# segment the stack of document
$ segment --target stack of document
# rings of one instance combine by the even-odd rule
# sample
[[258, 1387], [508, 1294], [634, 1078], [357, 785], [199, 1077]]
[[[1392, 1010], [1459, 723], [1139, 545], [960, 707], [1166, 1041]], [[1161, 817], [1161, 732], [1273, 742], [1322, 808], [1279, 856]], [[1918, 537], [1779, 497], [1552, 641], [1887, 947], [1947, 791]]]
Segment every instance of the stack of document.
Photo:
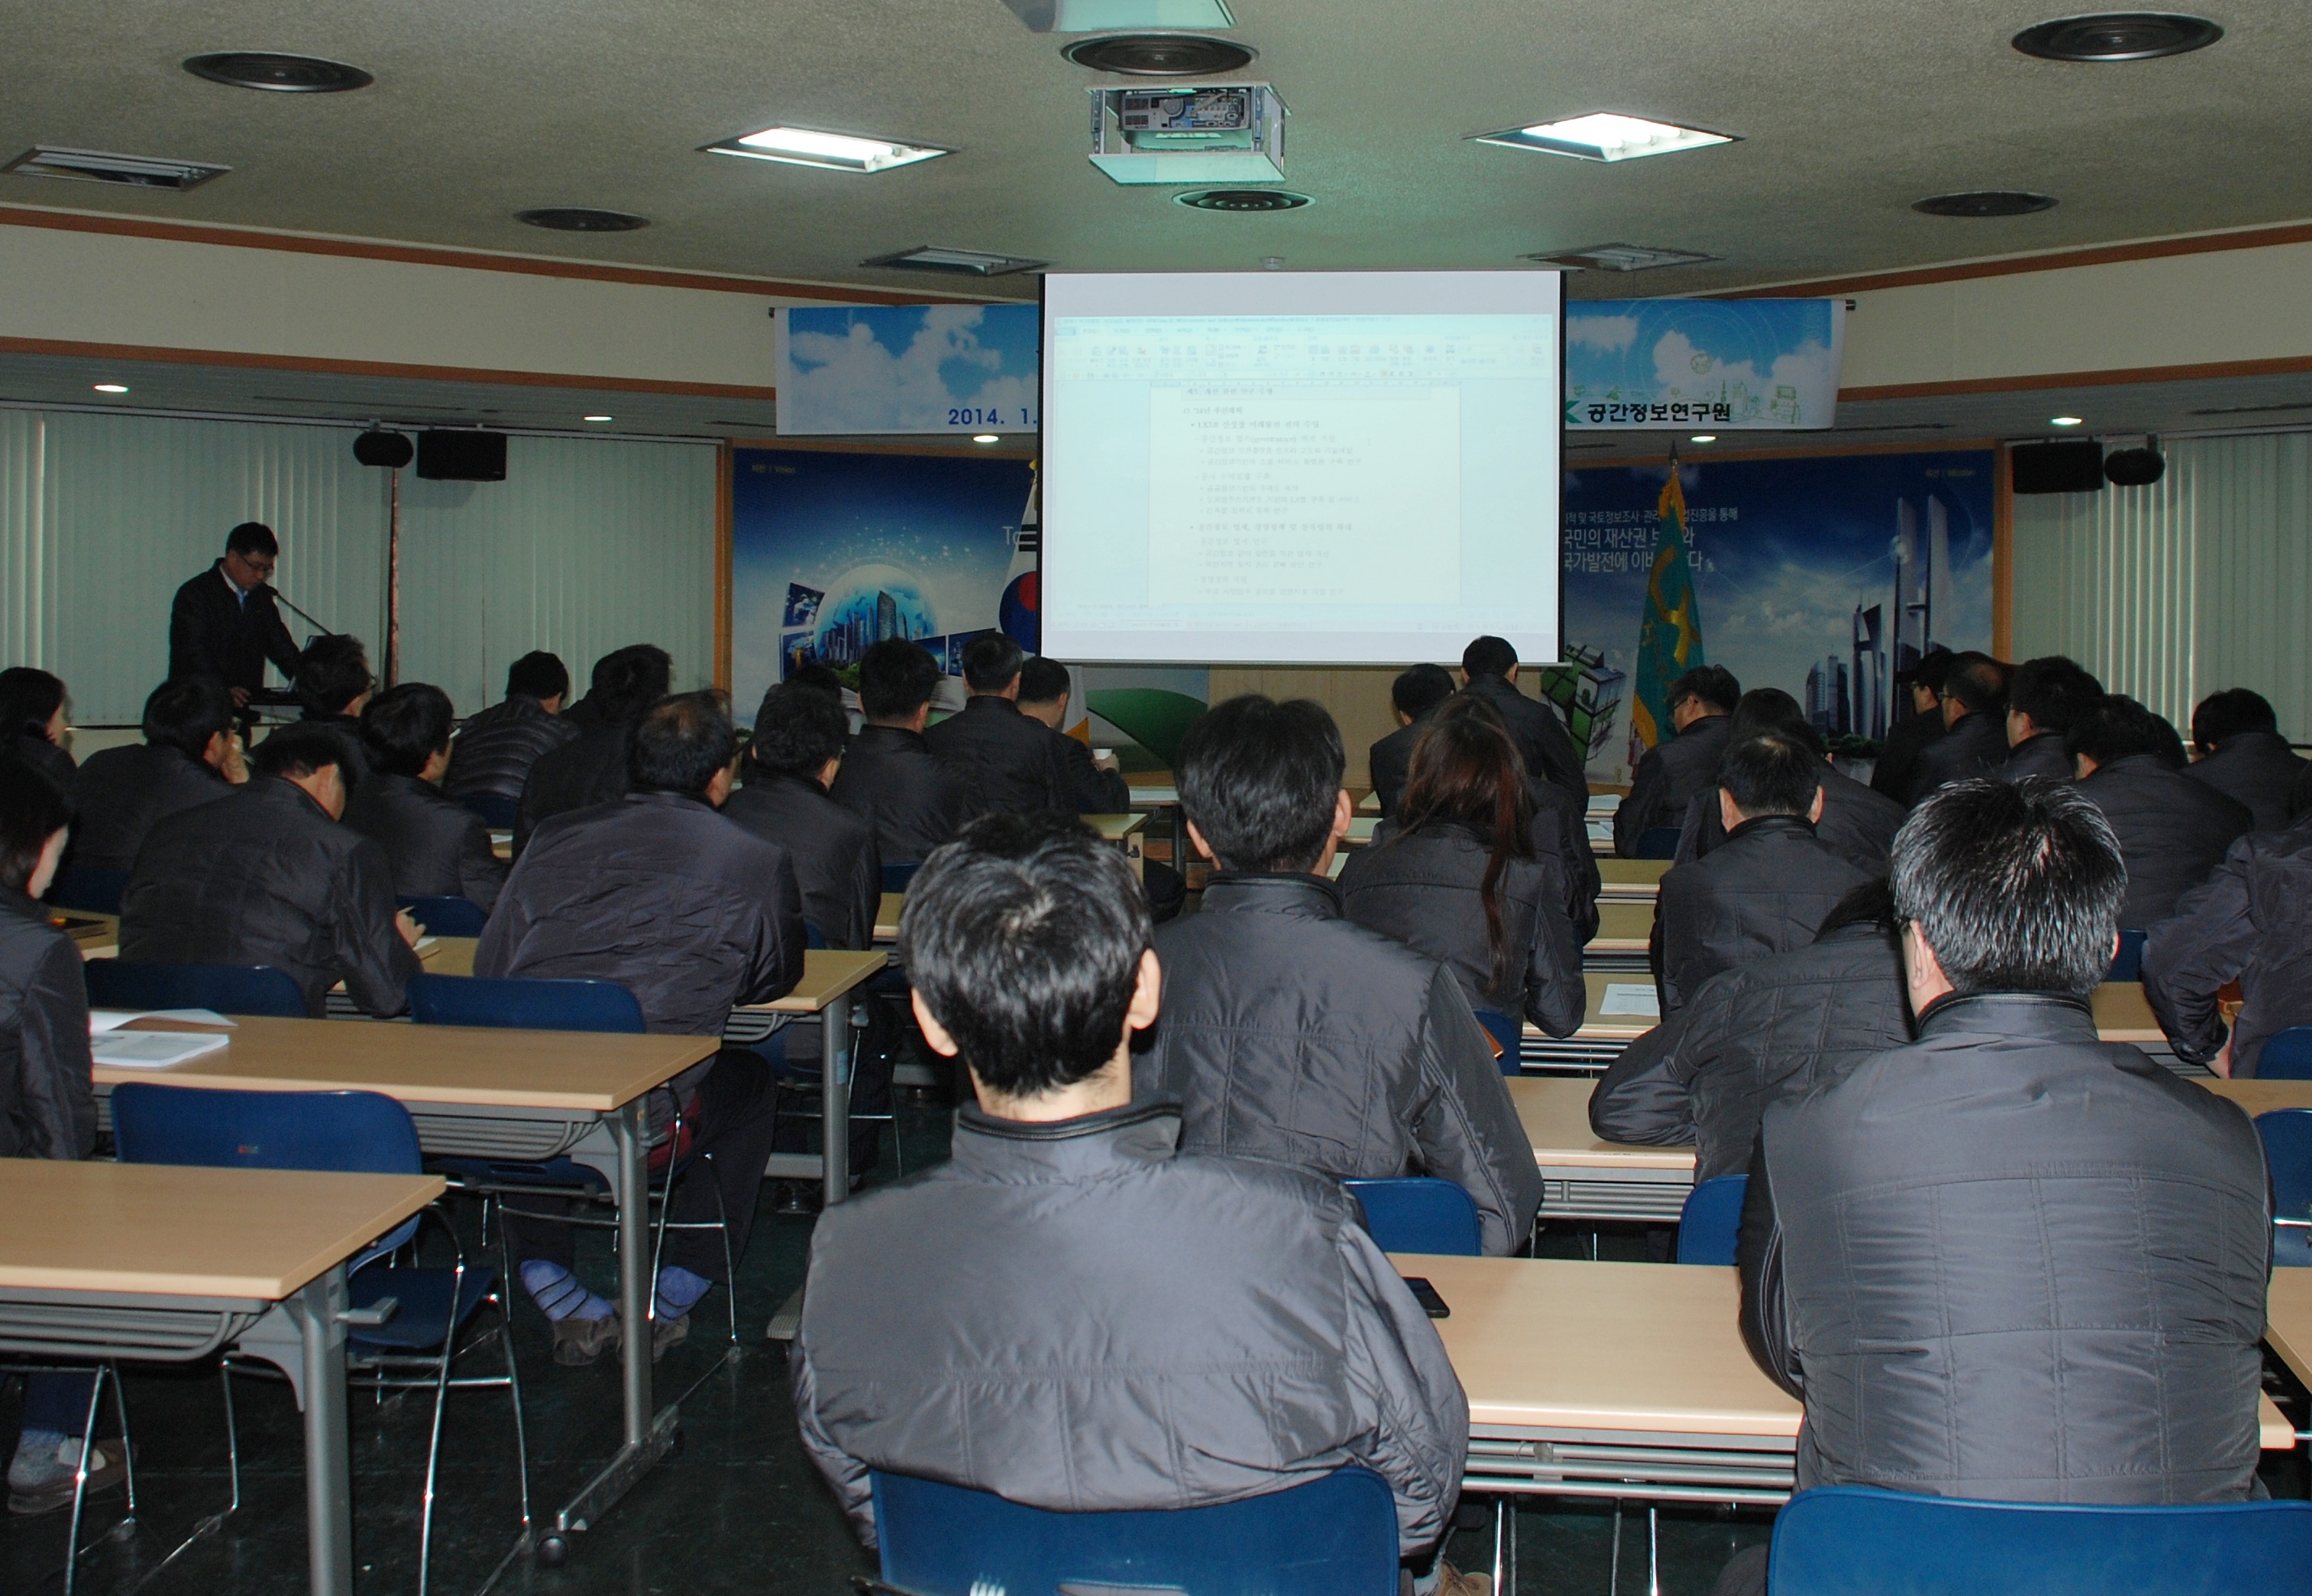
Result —
[[221, 1014], [202, 1007], [153, 1011], [91, 1010], [92, 1059], [96, 1064], [131, 1068], [165, 1068], [226, 1048], [230, 1038], [215, 1033], [126, 1031], [120, 1028], [132, 1020], [152, 1018], [234, 1029], [234, 1021]]

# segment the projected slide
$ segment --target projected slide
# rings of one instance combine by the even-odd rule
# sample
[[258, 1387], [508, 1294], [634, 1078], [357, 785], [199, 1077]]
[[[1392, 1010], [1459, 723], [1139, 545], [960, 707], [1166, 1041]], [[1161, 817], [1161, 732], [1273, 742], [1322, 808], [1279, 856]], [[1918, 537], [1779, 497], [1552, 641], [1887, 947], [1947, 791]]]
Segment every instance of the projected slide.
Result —
[[1557, 658], [1561, 285], [1554, 273], [1052, 275], [1047, 279], [1041, 498], [1044, 649], [1075, 660], [1393, 663], [1454, 658], [1479, 632], [1507, 635], [1530, 660]]

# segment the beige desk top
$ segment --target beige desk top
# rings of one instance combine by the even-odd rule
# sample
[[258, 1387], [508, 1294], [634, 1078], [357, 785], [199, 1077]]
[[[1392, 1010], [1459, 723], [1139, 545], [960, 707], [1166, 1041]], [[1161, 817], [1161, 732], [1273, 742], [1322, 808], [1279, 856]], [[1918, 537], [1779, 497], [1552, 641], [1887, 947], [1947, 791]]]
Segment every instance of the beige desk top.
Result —
[[2200, 1080], [2198, 1084], [2237, 1103], [2253, 1117], [2281, 1109], [2312, 1108], [2312, 1081], [2299, 1081], [2216, 1078]]
[[479, 938], [443, 937], [436, 938], [434, 946], [421, 949], [419, 955], [426, 973], [469, 977], [474, 973], [474, 962]]
[[1378, 791], [1374, 789], [1367, 792], [1359, 799], [1355, 807], [1355, 812], [1360, 815], [1379, 815], [1381, 812], [1381, 805]]
[[1590, 949], [1602, 952], [1646, 952], [1655, 917], [1655, 903], [1651, 899], [1634, 902], [1616, 902], [1601, 896], [1598, 905], [1599, 923], [1598, 933], [1588, 945]]
[[877, 941], [895, 941], [898, 934], [899, 919], [904, 904], [904, 894], [887, 893], [880, 895], [871, 932], [872, 938]]
[[1530, 1077], [1509, 1078], [1506, 1085], [1539, 1164], [1547, 1166], [1651, 1168], [1692, 1171], [1695, 1157], [1692, 1147], [1642, 1147], [1599, 1141], [1589, 1125], [1587, 1105], [1594, 1083], [1586, 1078]]
[[1126, 813], [1109, 815], [1086, 815], [1080, 817], [1106, 841], [1118, 842], [1145, 828], [1149, 816], [1144, 813]]
[[1350, 848], [1370, 844], [1381, 821], [1378, 815], [1354, 815], [1351, 819], [1348, 830], [1341, 841], [1340, 847]]
[[2104, 1041], [2140, 1044], [2165, 1045], [2166, 1036], [2153, 1016], [2140, 982], [2106, 982], [2093, 995], [2092, 1005], [2098, 1032]]
[[810, 950], [805, 954], [805, 970], [801, 980], [790, 994], [771, 1003], [746, 1007], [752, 1011], [812, 1016], [881, 970], [889, 962], [889, 955], [882, 951]]
[[[1585, 1041], [1629, 1041], [1659, 1025], [1659, 1019], [1651, 1016], [1602, 1016], [1608, 985], [1637, 987], [1651, 994], [1654, 990], [1651, 975], [1645, 972], [1609, 972], [1584, 971], [1583, 977], [1588, 998], [1584, 1023], [1574, 1032], [1572, 1039]], [[1544, 1034], [1528, 1022], [1524, 1029], [1535, 1037]]]
[[442, 1194], [445, 1183], [437, 1176], [357, 1174], [0, 1158], [0, 1210], [10, 1217], [0, 1231], [0, 1288], [161, 1294], [279, 1301], [345, 1260]]
[[[96, 1066], [95, 1081], [109, 1086], [136, 1080], [215, 1089], [374, 1090], [405, 1102], [539, 1108], [599, 1112], [612, 1112], [716, 1052], [720, 1038], [515, 1030], [238, 1016], [227, 1048], [180, 1065], [159, 1069]], [[163, 1022], [137, 1022], [144, 1028], [200, 1030]]]
[[1610, 858], [1598, 860], [1602, 896], [1642, 897], [1650, 900], [1657, 894], [1661, 878], [1671, 867], [1673, 861], [1660, 859], [1627, 859]]
[[2312, 1268], [2290, 1267], [2273, 1269], [2269, 1290], [2266, 1342], [2299, 1380], [2312, 1382]]

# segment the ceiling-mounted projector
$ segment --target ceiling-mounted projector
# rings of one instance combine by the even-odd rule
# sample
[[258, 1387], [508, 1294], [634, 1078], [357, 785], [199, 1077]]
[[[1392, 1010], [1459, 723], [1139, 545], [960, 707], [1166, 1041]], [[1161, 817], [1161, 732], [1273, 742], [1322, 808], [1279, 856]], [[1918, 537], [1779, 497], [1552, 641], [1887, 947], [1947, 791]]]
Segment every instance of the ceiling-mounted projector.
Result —
[[1005, 4], [1032, 31], [1061, 33], [1102, 32], [1149, 29], [1230, 29], [1236, 22], [1225, 0], [1005, 0]]
[[1229, 84], [1090, 89], [1093, 107], [1091, 162], [1118, 184], [1236, 184], [1281, 181], [1284, 178], [1283, 144], [1287, 108], [1270, 84]]

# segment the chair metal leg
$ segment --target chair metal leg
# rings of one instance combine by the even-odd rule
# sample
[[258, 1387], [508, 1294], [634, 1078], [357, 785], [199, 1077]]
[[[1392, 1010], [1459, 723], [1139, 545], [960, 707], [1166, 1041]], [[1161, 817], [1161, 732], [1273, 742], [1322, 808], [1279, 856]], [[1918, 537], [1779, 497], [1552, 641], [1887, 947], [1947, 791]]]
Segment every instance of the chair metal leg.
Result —
[[421, 1542], [418, 1596], [427, 1596], [430, 1576], [430, 1538], [435, 1502], [440, 1439], [457, 1336], [457, 1307], [462, 1301], [462, 1287], [465, 1265], [461, 1256], [452, 1269], [449, 1312], [438, 1365], [435, 1396], [421, 1509]]
[[1649, 1596], [1660, 1596], [1658, 1528], [1658, 1507], [1650, 1503], [1648, 1511]]
[[527, 1543], [532, 1531], [532, 1521], [528, 1473], [526, 1428], [512, 1322], [510, 1286], [502, 1286], [502, 1290], [490, 1299], [501, 1315], [502, 1338], [516, 1435], [522, 1540]]
[[67, 1557], [64, 1574], [63, 1596], [71, 1596], [75, 1587], [78, 1561], [82, 1554], [80, 1532], [83, 1513], [89, 1464], [94, 1443], [94, 1434], [103, 1384], [110, 1365], [100, 1364], [96, 1368], [86, 1408], [67, 1538]]
[[241, 1504], [241, 1476], [236, 1419], [232, 1384], [232, 1370], [229, 1361], [220, 1360], [219, 1371], [228, 1435], [228, 1456], [231, 1498], [226, 1512], [227, 1516], [237, 1512]]
[[133, 1445], [125, 1396], [125, 1388], [117, 1364], [108, 1364], [115, 1408], [120, 1424], [127, 1511], [122, 1525], [132, 1529], [136, 1523], [136, 1493]]
[[[721, 1191], [718, 1179], [712, 1183], [719, 1217], [717, 1221], [725, 1258], [725, 1293], [730, 1332], [731, 1352], [735, 1353], [738, 1344], [735, 1291], [736, 1276], [734, 1257], [731, 1247], [729, 1216]], [[701, 1161], [712, 1165], [714, 1156], [709, 1153], [701, 1156]]]
[[1618, 1574], [1621, 1552], [1623, 1503], [1618, 1497], [1614, 1503], [1612, 1524], [1612, 1544], [1609, 1565], [1609, 1584], [1608, 1596], [1618, 1596]]

